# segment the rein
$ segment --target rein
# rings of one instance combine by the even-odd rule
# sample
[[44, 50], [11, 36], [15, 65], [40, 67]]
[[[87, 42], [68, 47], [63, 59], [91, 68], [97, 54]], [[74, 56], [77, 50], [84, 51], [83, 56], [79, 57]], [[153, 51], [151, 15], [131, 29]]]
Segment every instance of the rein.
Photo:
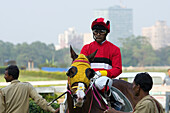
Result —
[[93, 101], [93, 94], [92, 96], [93, 92], [91, 92], [92, 97], [89, 109], [89, 112], [87, 113], [90, 113]]
[[[102, 99], [102, 98], [100, 94], [96, 88], [94, 84], [94, 81], [91, 86], [90, 86], [86, 92], [86, 95], [90, 88], [92, 91], [92, 96], [93, 94], [95, 98], [99, 105], [101, 109], [105, 110], [103, 107], [102, 109], [101, 103], [97, 97], [94, 91], [95, 90], [101, 101]], [[90, 112], [92, 104], [93, 99], [93, 95], [92, 97], [89, 111]], [[108, 109], [110, 108], [105, 104], [106, 109]], [[94, 89], [94, 90], [93, 91], [93, 89]]]
[[[93, 94], [96, 100], [101, 108], [101, 109], [105, 110], [103, 107], [102, 109], [101, 103], [97, 97], [93, 89], [92, 92], [93, 90]], [[97, 93], [98, 97], [99, 95], [100, 100], [102, 100], [102, 98], [100, 94], [96, 88], [94, 84], [93, 83], [93, 88], [94, 88]], [[110, 108], [105, 104], [106, 109], [108, 109]]]
[[[106, 110], [102, 108], [101, 103], [97, 97], [94, 91], [95, 90], [101, 101], [102, 99], [102, 98], [100, 94], [96, 88], [94, 84], [94, 81], [92, 81], [92, 83], [86, 92], [86, 95], [90, 88], [91, 90], [92, 88], [92, 96], [93, 94], [100, 107], [104, 110]], [[105, 104], [106, 109], [109, 109], [109, 107]], [[91, 101], [93, 101], [92, 99]], [[94, 90], [93, 91], [93, 89], [94, 89]]]
[[60, 98], [68, 92], [70, 91], [67, 91], [65, 92], [59, 96], [55, 99], [48, 103], [47, 106], [51, 105], [53, 103], [58, 99]]

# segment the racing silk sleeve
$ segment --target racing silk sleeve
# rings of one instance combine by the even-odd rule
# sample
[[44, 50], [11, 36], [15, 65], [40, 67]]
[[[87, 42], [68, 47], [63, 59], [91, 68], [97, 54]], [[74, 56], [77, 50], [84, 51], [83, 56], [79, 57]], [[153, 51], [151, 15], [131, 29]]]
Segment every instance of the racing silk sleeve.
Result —
[[86, 56], [90, 55], [91, 54], [98, 49], [98, 50], [95, 57], [94, 62], [91, 63], [92, 69], [94, 69], [94, 71], [106, 70], [107, 72], [107, 77], [111, 78], [115, 78], [116, 77], [120, 74], [122, 73], [122, 67], [121, 54], [120, 49], [116, 46], [107, 41], [102, 45], [96, 44], [97, 43], [93, 42], [84, 46], [83, 47], [80, 53], [85, 55]]
[[111, 62], [112, 60], [112, 69], [107, 70], [107, 74], [108, 72], [107, 76], [110, 78], [114, 78], [121, 74], [122, 72], [122, 68], [121, 55], [120, 49], [118, 49], [114, 52], [116, 53], [112, 56]]

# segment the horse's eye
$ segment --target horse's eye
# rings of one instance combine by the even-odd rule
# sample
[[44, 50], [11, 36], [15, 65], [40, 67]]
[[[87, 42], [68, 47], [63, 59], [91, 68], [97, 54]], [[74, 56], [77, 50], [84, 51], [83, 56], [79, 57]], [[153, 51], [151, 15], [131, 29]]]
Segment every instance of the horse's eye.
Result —
[[68, 69], [67, 76], [69, 76], [71, 78], [75, 76], [77, 73], [77, 67], [72, 66], [69, 70]]
[[87, 68], [85, 72], [86, 73], [86, 77], [90, 80], [92, 77], [93, 79], [94, 73], [95, 73], [93, 69], [89, 68]]

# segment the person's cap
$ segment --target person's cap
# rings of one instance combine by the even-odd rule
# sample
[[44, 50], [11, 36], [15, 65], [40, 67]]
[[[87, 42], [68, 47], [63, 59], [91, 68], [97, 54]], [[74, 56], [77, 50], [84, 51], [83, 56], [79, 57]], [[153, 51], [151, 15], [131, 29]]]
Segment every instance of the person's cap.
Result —
[[105, 30], [105, 28], [108, 32], [109, 34], [110, 30], [110, 21], [107, 20], [106, 22], [104, 18], [98, 18], [96, 19], [92, 22], [91, 29], [94, 30], [94, 29]]

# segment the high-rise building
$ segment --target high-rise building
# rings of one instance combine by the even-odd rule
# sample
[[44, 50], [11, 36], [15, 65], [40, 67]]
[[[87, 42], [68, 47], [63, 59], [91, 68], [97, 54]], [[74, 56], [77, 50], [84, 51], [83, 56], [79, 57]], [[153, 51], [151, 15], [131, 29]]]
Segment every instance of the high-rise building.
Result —
[[94, 12], [94, 18], [104, 17], [105, 18], [109, 20], [110, 20], [111, 30], [110, 34], [108, 35], [109, 39], [108, 40], [115, 44], [115, 45], [120, 46], [120, 42], [118, 41], [122, 38], [126, 38], [129, 37], [133, 35], [133, 10], [131, 9], [119, 6], [113, 6], [115, 7], [111, 7], [107, 9], [96, 9]]
[[168, 27], [165, 21], [157, 21], [156, 24], [150, 27], [146, 27], [142, 28], [142, 36], [148, 37], [148, 39], [154, 50], [157, 50], [163, 47], [170, 46], [170, 27]]
[[59, 34], [58, 37], [59, 48], [61, 49], [64, 48], [68, 48], [71, 44], [72, 46], [73, 47], [79, 49], [83, 46], [83, 34], [80, 34], [76, 33], [75, 29], [73, 28], [69, 28], [68, 30], [64, 31], [64, 34]]

